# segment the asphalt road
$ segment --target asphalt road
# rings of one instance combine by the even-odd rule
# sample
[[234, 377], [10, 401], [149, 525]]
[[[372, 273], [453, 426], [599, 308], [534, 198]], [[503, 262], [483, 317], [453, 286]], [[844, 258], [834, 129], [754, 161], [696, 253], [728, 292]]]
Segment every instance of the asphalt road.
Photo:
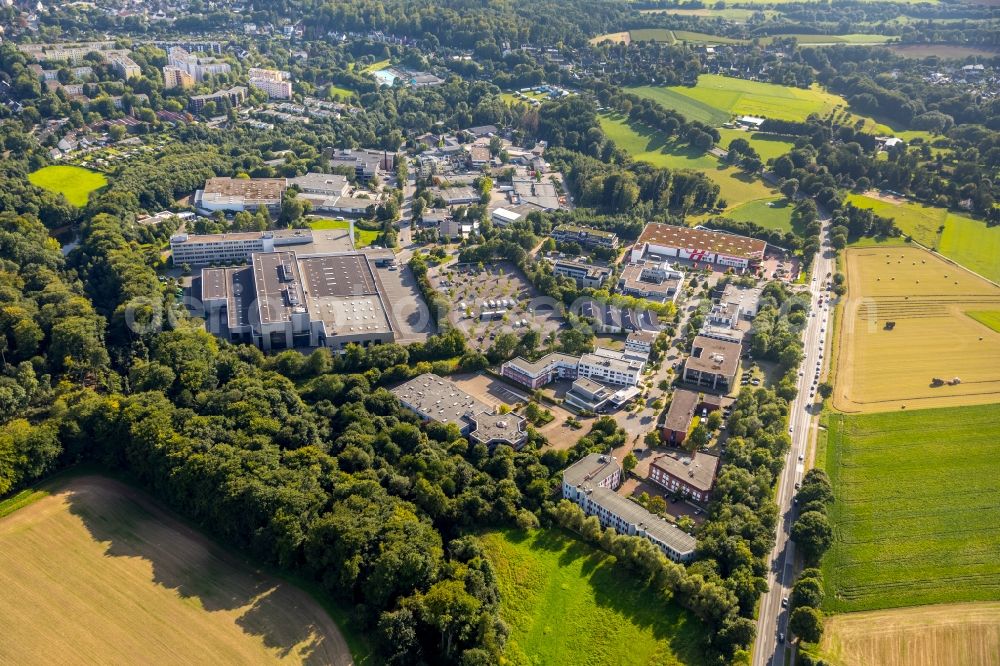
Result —
[[[761, 598], [752, 666], [783, 666], [785, 662], [785, 648], [790, 638], [787, 631], [788, 611], [782, 604], [783, 599], [789, 596], [795, 573], [794, 545], [789, 536], [794, 517], [793, 497], [805, 471], [805, 462], [815, 434], [815, 403], [818, 397], [810, 394], [827, 358], [826, 349], [830, 293], [825, 290], [828, 273], [834, 272], [833, 252], [829, 245], [830, 216], [821, 211], [821, 234], [823, 245], [814, 262], [813, 275], [807, 294], [811, 301], [810, 311], [816, 314], [807, 318], [807, 325], [803, 332], [804, 352], [798, 394], [791, 407], [790, 422], [791, 447], [778, 483], [776, 501], [780, 510], [775, 546], [771, 554], [768, 578], [768, 590]], [[819, 296], [823, 296], [823, 307], [818, 305]], [[783, 633], [785, 643], [778, 640]]]

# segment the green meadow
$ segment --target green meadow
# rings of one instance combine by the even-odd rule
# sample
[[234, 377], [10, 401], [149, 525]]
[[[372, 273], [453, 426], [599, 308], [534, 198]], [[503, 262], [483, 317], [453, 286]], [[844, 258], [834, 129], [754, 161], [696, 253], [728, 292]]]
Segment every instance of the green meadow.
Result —
[[544, 664], [600, 664], [610, 666], [701, 664], [698, 644], [704, 638], [698, 620], [675, 604], [665, 601], [617, 565], [614, 557], [590, 546], [557, 529], [527, 531], [511, 530], [489, 532], [481, 536], [487, 557], [495, 569], [501, 597], [501, 616], [510, 631], [506, 647], [506, 663], [515, 666], [529, 666]]
[[694, 87], [681, 86], [665, 87], [643, 86], [629, 88], [630, 91], [642, 97], [648, 97], [668, 108], [674, 108], [687, 117], [718, 126], [737, 115], [753, 115], [793, 121], [803, 121], [813, 114], [824, 116], [839, 106], [846, 106], [845, 100], [816, 86], [805, 89], [703, 73]]
[[64, 196], [69, 203], [75, 206], [82, 207], [87, 204], [90, 193], [98, 191], [107, 185], [107, 179], [103, 174], [80, 167], [68, 165], [54, 165], [42, 168], [28, 175], [29, 181], [34, 185], [41, 188]]
[[966, 314], [986, 326], [995, 331], [1000, 332], [1000, 311], [968, 311]]
[[850, 194], [847, 200], [857, 207], [873, 210], [877, 215], [893, 218], [902, 232], [925, 246], [937, 249], [944, 256], [994, 281], [1000, 281], [1000, 231], [1000, 227], [989, 227], [983, 222], [944, 209], [913, 202], [892, 203], [861, 194]]
[[616, 144], [638, 160], [645, 161], [656, 166], [674, 169], [686, 168], [700, 171], [720, 186], [720, 196], [731, 209], [758, 200], [774, 200], [780, 198], [779, 193], [754, 176], [746, 174], [734, 167], [726, 165], [710, 154], [697, 151], [684, 144], [680, 145], [665, 141], [659, 133], [644, 127], [632, 125], [620, 116], [604, 114], [600, 117], [601, 128]]
[[824, 605], [827, 611], [840, 612], [965, 601], [1000, 600], [1000, 463], [1000, 404], [978, 406], [858, 415], [830, 414], [825, 457], [817, 462], [829, 473], [836, 499], [829, 512], [835, 539], [822, 564], [827, 595]]

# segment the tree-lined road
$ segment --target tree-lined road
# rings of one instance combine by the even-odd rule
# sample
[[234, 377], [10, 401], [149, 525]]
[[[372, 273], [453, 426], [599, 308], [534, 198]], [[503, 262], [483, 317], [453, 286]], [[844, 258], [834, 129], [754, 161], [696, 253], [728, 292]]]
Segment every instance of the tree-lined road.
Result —
[[[804, 353], [799, 380], [797, 397], [790, 407], [790, 432], [792, 443], [781, 475], [778, 481], [776, 499], [780, 516], [774, 549], [771, 554], [768, 578], [768, 590], [761, 598], [752, 666], [783, 666], [785, 662], [785, 643], [779, 642], [779, 634], [783, 634], [786, 641], [790, 640], [787, 630], [788, 610], [781, 601], [789, 595], [795, 574], [795, 559], [794, 544], [790, 539], [790, 532], [795, 516], [793, 502], [796, 486], [802, 479], [809, 448], [813, 440], [815, 404], [819, 398], [810, 394], [815, 390], [817, 375], [827, 357], [824, 353], [828, 322], [829, 294], [825, 288], [828, 281], [827, 275], [834, 271], [833, 251], [829, 243], [830, 215], [821, 211], [820, 222], [822, 243], [814, 261], [813, 278], [809, 284], [810, 312], [803, 335]], [[823, 306], [818, 304], [822, 296]]]

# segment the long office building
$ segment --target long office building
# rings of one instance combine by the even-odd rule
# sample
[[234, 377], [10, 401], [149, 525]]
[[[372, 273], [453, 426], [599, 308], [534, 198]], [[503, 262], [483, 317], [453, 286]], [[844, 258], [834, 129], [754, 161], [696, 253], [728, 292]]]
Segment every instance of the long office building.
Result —
[[212, 333], [234, 342], [251, 342], [265, 351], [300, 347], [325, 347], [341, 352], [349, 343], [364, 346], [394, 342], [396, 329], [390, 311], [384, 302], [381, 282], [364, 252], [298, 256], [292, 251], [253, 253], [249, 266], [203, 269], [201, 273], [201, 291], [207, 329]]
[[593, 453], [581, 459], [566, 469], [563, 474], [562, 491], [563, 497], [578, 504], [587, 515], [597, 516], [602, 526], [615, 529], [618, 533], [646, 538], [672, 560], [682, 562], [693, 559], [697, 543], [696, 539], [671, 523], [653, 514], [637, 503], [614, 492], [622, 480], [622, 467], [610, 455]]
[[648, 223], [633, 247], [631, 257], [632, 263], [638, 263], [648, 256], [665, 257], [673, 257], [694, 262], [710, 263], [742, 270], [756, 269], [763, 260], [766, 248], [766, 241], [722, 232], [657, 223]]
[[520, 357], [506, 362], [500, 367], [502, 375], [531, 389], [535, 389], [559, 379], [571, 379], [584, 378], [608, 384], [623, 386], [637, 386], [646, 363], [642, 356], [628, 351], [621, 352], [597, 347], [594, 353], [583, 354], [579, 357], [561, 353], [550, 353], [535, 361], [529, 361]]
[[285, 229], [259, 232], [240, 232], [221, 234], [209, 234], [199, 235], [182, 233], [171, 236], [170, 243], [174, 266], [185, 264], [193, 266], [220, 265], [249, 262], [253, 253], [273, 252], [277, 249], [289, 246], [308, 244], [313, 242], [312, 232], [308, 229]]
[[580, 226], [563, 224], [556, 227], [552, 232], [552, 238], [561, 243], [576, 243], [583, 247], [593, 248], [598, 247], [604, 247], [614, 249], [618, 247], [619, 241], [616, 233]]

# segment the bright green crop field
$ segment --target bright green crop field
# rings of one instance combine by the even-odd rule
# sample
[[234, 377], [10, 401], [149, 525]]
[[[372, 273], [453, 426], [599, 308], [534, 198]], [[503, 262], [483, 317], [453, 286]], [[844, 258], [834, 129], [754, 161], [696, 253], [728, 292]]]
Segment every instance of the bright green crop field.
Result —
[[42, 168], [28, 175], [29, 181], [34, 185], [41, 188], [64, 196], [69, 203], [75, 206], [82, 207], [87, 204], [90, 193], [101, 189], [107, 185], [107, 179], [103, 174], [80, 167], [68, 165], [54, 165]]
[[516, 666], [551, 664], [599, 664], [611, 666], [652, 665], [667, 666], [701, 663], [698, 645], [703, 636], [698, 620], [674, 604], [664, 601], [618, 566], [614, 557], [594, 548], [557, 529], [528, 531], [511, 530], [485, 533], [482, 537], [487, 557], [495, 569], [501, 597], [501, 617], [510, 629], [506, 650], [507, 663]]
[[[676, 86], [667, 88], [646, 86], [629, 88], [630, 91], [642, 97], [648, 97], [668, 108], [674, 108], [689, 118], [719, 126], [735, 115], [753, 115], [793, 121], [805, 121], [810, 114], [826, 115], [838, 106], [847, 107], [845, 100], [816, 86], [804, 89], [703, 73], [694, 87]], [[689, 101], [679, 100], [679, 96]]]
[[1000, 311], [967, 311], [966, 314], [986, 326], [995, 331], [1000, 332]]
[[1000, 227], [989, 227], [983, 222], [937, 207], [927, 206], [914, 202], [904, 202], [897, 204], [859, 194], [850, 194], [847, 200], [860, 208], [872, 209], [877, 215], [893, 218], [902, 232], [925, 246], [937, 249], [944, 256], [993, 281], [1000, 281], [1000, 231]]
[[1000, 404], [981, 406], [857, 415], [830, 414], [825, 468], [831, 479], [836, 499], [829, 511], [836, 539], [822, 562], [827, 595], [825, 609], [834, 613], [949, 602], [1000, 600]]

